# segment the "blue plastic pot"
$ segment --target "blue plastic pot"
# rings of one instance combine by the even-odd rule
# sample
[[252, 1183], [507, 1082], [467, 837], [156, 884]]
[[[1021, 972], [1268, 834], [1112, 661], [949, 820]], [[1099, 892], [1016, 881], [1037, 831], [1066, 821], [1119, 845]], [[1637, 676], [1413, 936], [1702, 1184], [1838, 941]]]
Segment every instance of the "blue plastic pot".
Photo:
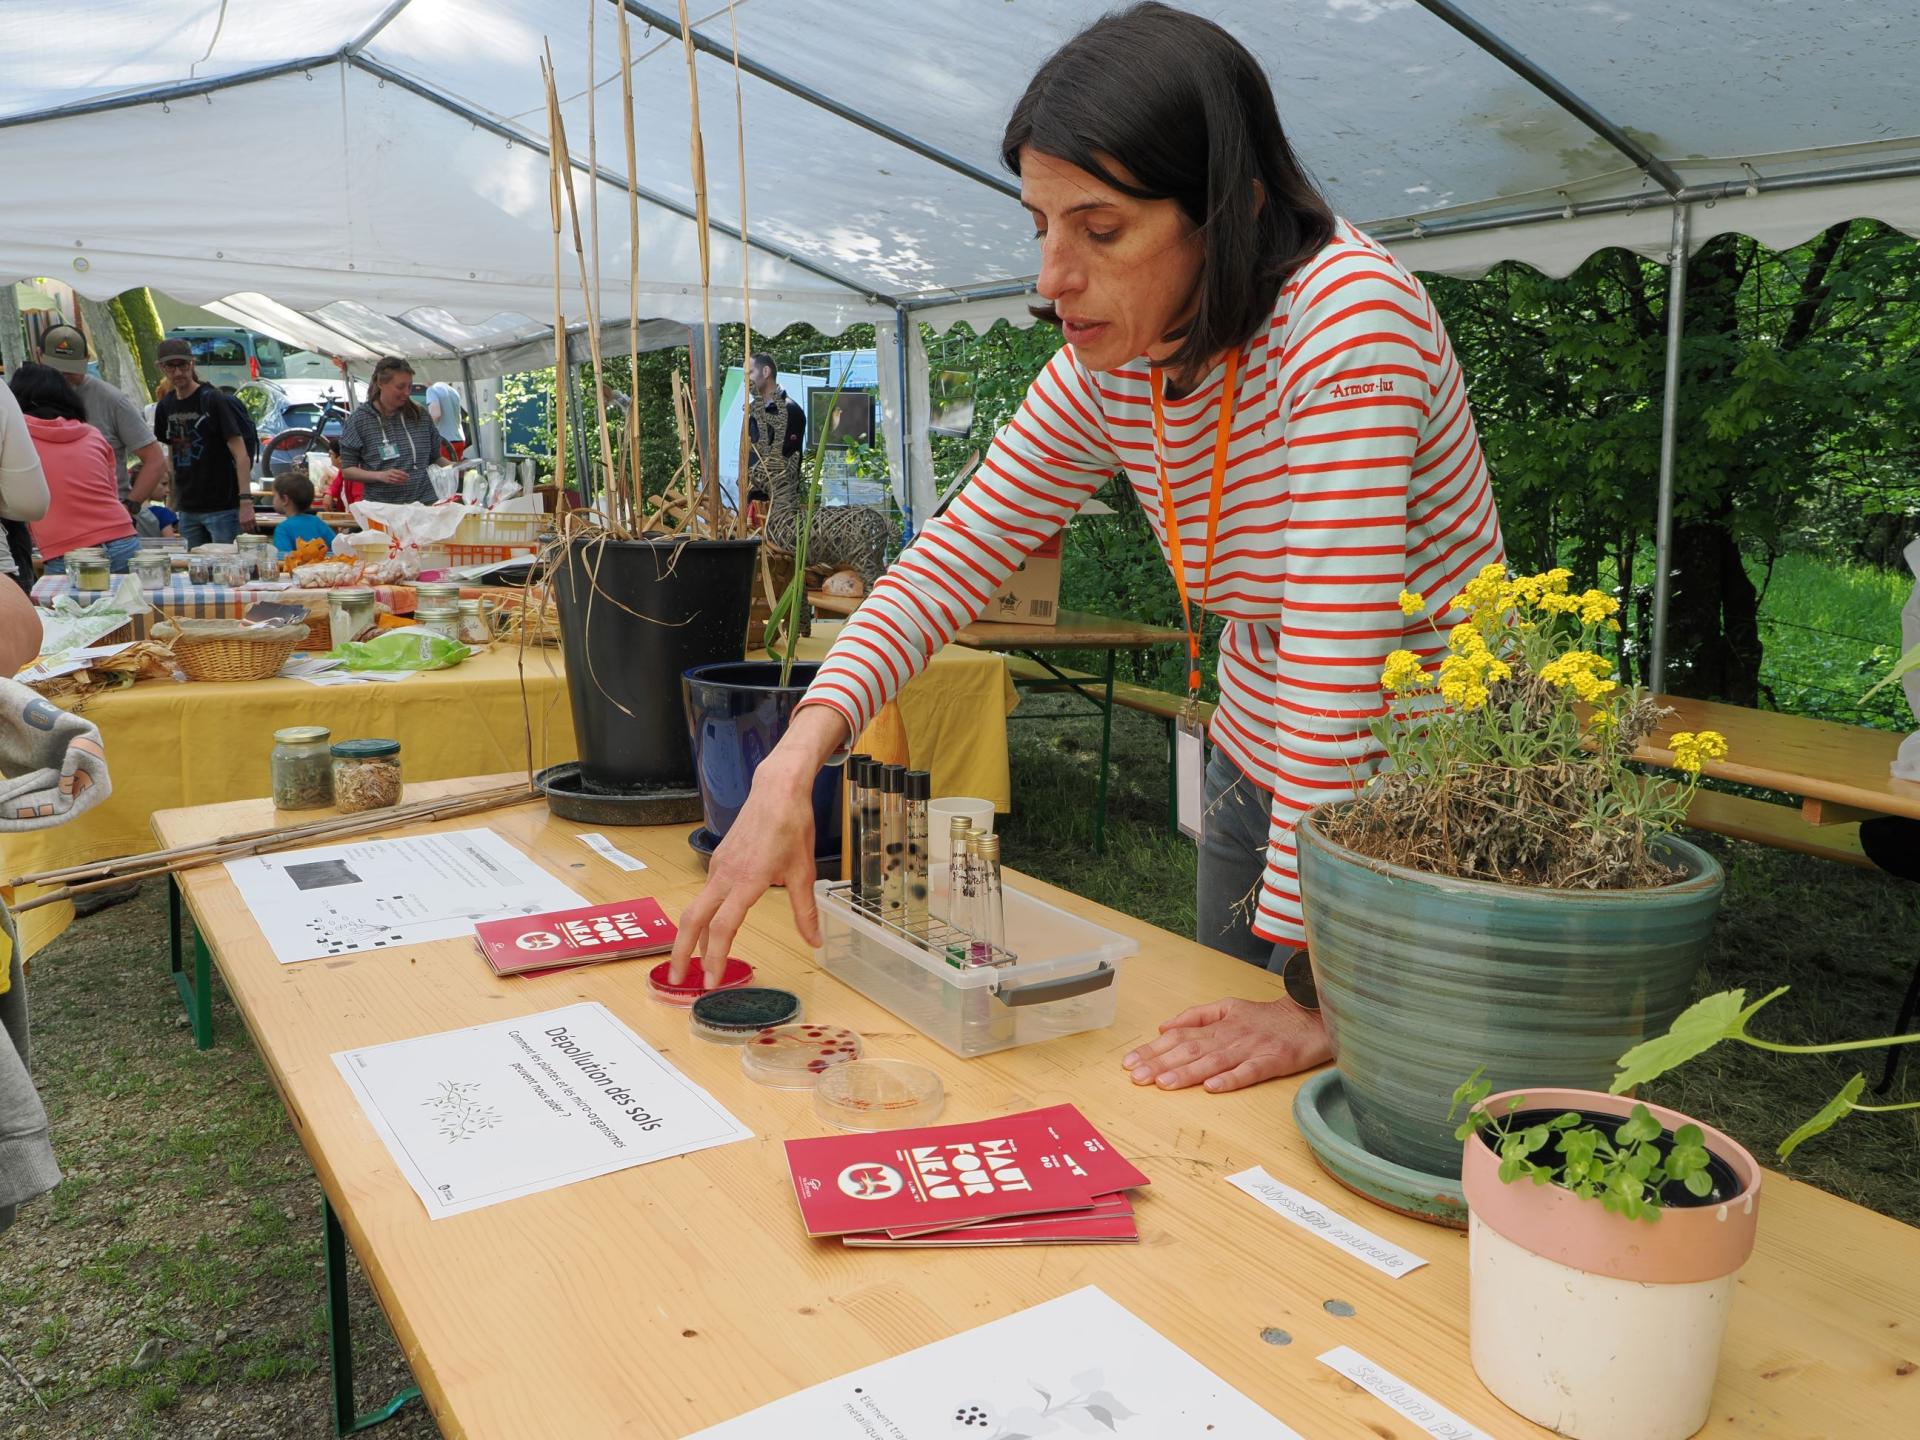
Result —
[[[795, 662], [787, 686], [780, 685], [780, 663], [771, 661], [717, 662], [686, 670], [681, 683], [695, 771], [707, 829], [717, 839], [725, 837], [748, 797], [754, 772], [786, 732], [793, 713], [818, 670], [818, 662]], [[821, 769], [812, 790], [817, 855], [838, 855], [842, 845], [841, 764], [831, 764]]]

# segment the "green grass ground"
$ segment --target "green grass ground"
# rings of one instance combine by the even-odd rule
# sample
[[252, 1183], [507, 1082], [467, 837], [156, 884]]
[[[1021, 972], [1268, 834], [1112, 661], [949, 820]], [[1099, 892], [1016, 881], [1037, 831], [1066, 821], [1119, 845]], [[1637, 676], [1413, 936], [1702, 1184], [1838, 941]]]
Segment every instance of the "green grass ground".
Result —
[[1876, 567], [1833, 562], [1798, 553], [1780, 556], [1770, 578], [1751, 566], [1755, 583], [1764, 586], [1760, 608], [1760, 627], [1765, 656], [1760, 674], [1763, 691], [1779, 711], [1911, 731], [1914, 723], [1902, 689], [1891, 686], [1863, 706], [1860, 698], [1902, 653], [1900, 612], [1914, 584], [1912, 575]]

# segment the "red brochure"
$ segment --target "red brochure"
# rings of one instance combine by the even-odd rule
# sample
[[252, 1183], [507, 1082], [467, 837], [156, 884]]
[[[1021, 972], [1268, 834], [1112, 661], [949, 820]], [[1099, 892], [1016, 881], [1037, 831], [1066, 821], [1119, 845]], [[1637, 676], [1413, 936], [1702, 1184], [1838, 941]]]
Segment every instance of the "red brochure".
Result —
[[1063, 1105], [970, 1123], [786, 1141], [790, 1173], [807, 1232], [818, 1237], [885, 1230], [896, 1238], [1011, 1216], [1091, 1209], [1096, 1197], [1148, 1182], [1146, 1176], [1110, 1148], [1074, 1106]]
[[477, 945], [496, 973], [505, 976], [557, 969], [583, 964], [662, 953], [672, 948], [678, 931], [655, 899], [643, 897], [601, 905], [479, 923], [475, 928]]

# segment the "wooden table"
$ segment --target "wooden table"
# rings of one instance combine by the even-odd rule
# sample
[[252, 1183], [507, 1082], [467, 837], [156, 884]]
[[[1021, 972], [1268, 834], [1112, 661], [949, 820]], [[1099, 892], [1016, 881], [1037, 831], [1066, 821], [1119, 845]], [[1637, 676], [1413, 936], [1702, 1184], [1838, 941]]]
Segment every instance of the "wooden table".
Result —
[[1883, 814], [1920, 818], [1920, 783], [1895, 779], [1889, 769], [1904, 736], [1894, 732], [1675, 696], [1655, 695], [1655, 702], [1674, 711], [1635, 752], [1635, 758], [1666, 767], [1674, 763], [1668, 737], [1679, 731], [1715, 730], [1727, 737], [1729, 756], [1704, 765], [1703, 775], [1800, 796], [1802, 815], [1812, 825], [1844, 824]]
[[[1095, 818], [1095, 852], [1103, 852], [1109, 778], [1115, 671], [1118, 652], [1184, 642], [1185, 632], [1114, 617], [1062, 609], [1054, 626], [975, 621], [956, 633], [953, 643], [978, 650], [1021, 654], [1036, 662], [1044, 674], [1034, 677], [1013, 674], [1014, 685], [1024, 690], [1062, 692], [1090, 702], [1103, 723]], [[1090, 683], [1090, 676], [1062, 671], [1048, 653], [1068, 650], [1099, 650], [1105, 653], [1103, 690]], [[809, 591], [809, 600], [820, 613], [851, 616], [865, 597], [844, 597]]]
[[[1093, 1283], [1306, 1437], [1415, 1437], [1386, 1407], [1315, 1361], [1327, 1348], [1348, 1344], [1496, 1438], [1544, 1435], [1486, 1394], [1467, 1361], [1467, 1240], [1371, 1207], [1320, 1172], [1289, 1119], [1294, 1080], [1221, 1096], [1135, 1089], [1117, 1062], [1162, 1017], [1219, 994], [1277, 997], [1278, 978], [1031, 880], [1022, 885], [1142, 942], [1120, 979], [1114, 1028], [959, 1062], [817, 968], [776, 894], [751, 911], [738, 947], [768, 982], [798, 991], [810, 1017], [853, 1025], [874, 1054], [921, 1060], [942, 1073], [951, 1121], [1071, 1100], [1153, 1179], [1138, 1199], [1140, 1245], [885, 1253], [807, 1240], [800, 1227], [780, 1141], [821, 1132], [803, 1096], [763, 1089], [740, 1075], [736, 1052], [690, 1038], [685, 1015], [647, 998], [645, 963], [595, 967], [531, 981], [496, 981], [465, 939], [355, 958], [279, 966], [221, 867], [185, 874], [181, 886], [321, 1180], [329, 1205], [329, 1274], [340, 1274], [351, 1241], [445, 1435], [458, 1440], [680, 1436], [810, 1385]], [[438, 1221], [430, 1221], [336, 1072], [331, 1053], [585, 1001], [603, 1002], [755, 1131], [755, 1138]], [[1777, 1175], [1766, 1177], [1758, 1249], [1741, 1277], [1707, 1436], [1868, 1438], [1912, 1433], [1920, 1346], [1920, 1232]], [[429, 829], [489, 825], [596, 902], [648, 890], [676, 913], [702, 883], [680, 827], [619, 831], [615, 841], [653, 868], [624, 876], [571, 838], [579, 829], [526, 805]], [[1223, 1180], [1255, 1164], [1432, 1262], [1393, 1281], [1281, 1221]], [[254, 801], [155, 816], [159, 838], [176, 845], [259, 824], [268, 812]], [[409, 787], [416, 798], [493, 779]], [[350, 1382], [350, 1354], [341, 1346], [335, 1384]], [[1343, 1299], [1357, 1313], [1340, 1319], [1322, 1306]]]

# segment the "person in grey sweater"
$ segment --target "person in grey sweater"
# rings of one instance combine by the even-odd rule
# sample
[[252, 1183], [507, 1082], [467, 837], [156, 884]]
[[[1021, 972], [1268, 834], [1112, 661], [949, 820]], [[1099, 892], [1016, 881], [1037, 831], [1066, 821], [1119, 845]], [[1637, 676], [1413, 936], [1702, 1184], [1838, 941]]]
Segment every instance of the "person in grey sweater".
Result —
[[363, 484], [365, 500], [386, 503], [434, 503], [437, 497], [427, 467], [439, 460], [440, 435], [426, 409], [411, 399], [412, 368], [403, 358], [391, 356], [381, 358], [375, 366], [366, 402], [352, 410], [344, 423], [339, 447], [343, 479]]

